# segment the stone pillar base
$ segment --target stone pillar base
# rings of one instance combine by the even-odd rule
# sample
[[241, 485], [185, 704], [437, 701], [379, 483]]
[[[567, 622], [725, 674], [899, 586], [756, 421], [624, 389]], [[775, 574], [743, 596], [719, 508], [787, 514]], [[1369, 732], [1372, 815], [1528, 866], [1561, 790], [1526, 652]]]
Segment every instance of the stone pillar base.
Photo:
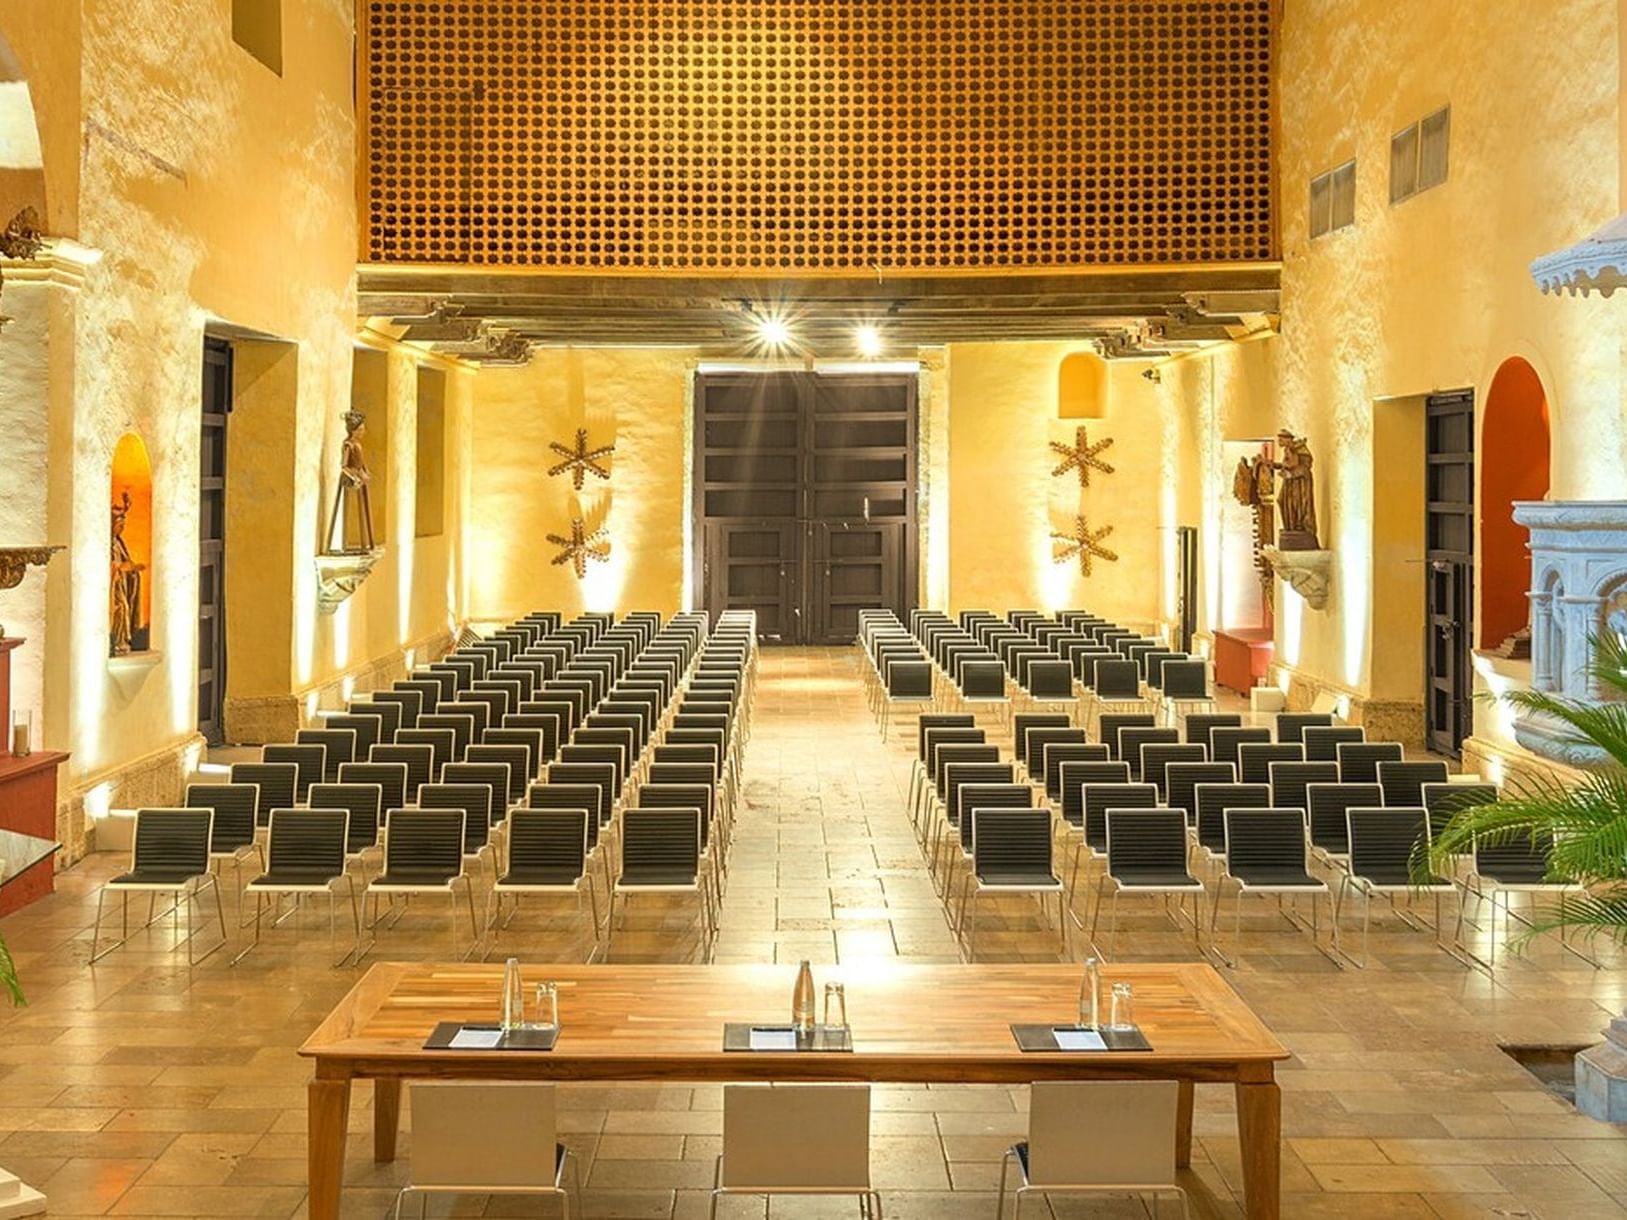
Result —
[[45, 1195], [21, 1182], [14, 1176], [0, 1168], [0, 1220], [13, 1220], [17, 1218], [44, 1215], [47, 1209]]
[[1580, 1112], [1599, 1121], [1627, 1124], [1627, 1012], [1616, 1017], [1605, 1031], [1606, 1041], [1580, 1052], [1575, 1059], [1576, 1105]]

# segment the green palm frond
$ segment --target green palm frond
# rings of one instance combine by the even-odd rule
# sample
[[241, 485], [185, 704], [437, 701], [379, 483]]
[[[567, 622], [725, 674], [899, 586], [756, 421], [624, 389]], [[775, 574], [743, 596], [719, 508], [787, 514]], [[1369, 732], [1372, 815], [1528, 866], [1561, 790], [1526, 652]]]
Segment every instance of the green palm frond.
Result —
[[1537, 936], [1559, 930], [1575, 932], [1584, 940], [1593, 940], [1603, 936], [1620, 944], [1627, 944], [1627, 884], [1589, 893], [1563, 895], [1547, 913], [1536, 915], [1528, 926], [1523, 927], [1510, 938], [1510, 948], [1520, 949]]
[[1567, 744], [1594, 746], [1604, 751], [1617, 766], [1627, 767], [1627, 702], [1588, 704], [1561, 698], [1542, 692], [1523, 690], [1509, 692], [1502, 697], [1505, 702], [1521, 710], [1546, 715], [1565, 724], [1571, 730], [1563, 736]]
[[1627, 697], [1627, 639], [1612, 630], [1590, 637], [1592, 653], [1588, 671], [1591, 676], [1623, 697]]
[[1436, 835], [1430, 851], [1431, 868], [1445, 868], [1449, 857], [1471, 853], [1477, 841], [1494, 846], [1539, 837], [1553, 842], [1549, 860], [1554, 877], [1589, 882], [1627, 880], [1627, 772], [1605, 771], [1589, 773], [1571, 788], [1540, 777], [1521, 781], [1497, 802], [1458, 809]]
[[14, 962], [3, 938], [0, 936], [0, 990], [4, 990], [9, 996], [12, 1006], [26, 1006], [26, 1000], [17, 975]]

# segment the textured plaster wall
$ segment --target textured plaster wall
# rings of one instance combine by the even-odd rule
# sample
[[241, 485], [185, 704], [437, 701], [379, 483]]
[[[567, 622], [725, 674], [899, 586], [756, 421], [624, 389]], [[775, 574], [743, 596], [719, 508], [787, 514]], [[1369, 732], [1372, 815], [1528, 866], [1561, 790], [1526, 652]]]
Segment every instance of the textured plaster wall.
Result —
[[[1175, 414], [1127, 376], [1112, 376], [1104, 419], [1058, 420], [1058, 373], [1064, 357], [1081, 349], [1075, 343], [952, 344], [947, 350], [948, 440], [948, 605], [952, 608], [1086, 608], [1113, 617], [1142, 622], [1162, 615], [1167, 561], [1172, 559], [1175, 522], [1173, 436]], [[1081, 507], [1093, 531], [1109, 524], [1114, 530], [1101, 544], [1118, 553], [1118, 562], [1095, 561], [1091, 578], [1081, 577], [1077, 559], [1055, 564], [1052, 531], [1071, 535]], [[1115, 443], [1099, 456], [1116, 468], [1113, 475], [1092, 472], [1090, 488], [1081, 493], [1076, 473], [1051, 477], [1059, 459], [1049, 441], [1072, 445], [1080, 423], [1087, 425], [1091, 443], [1111, 436]]]
[[[1543, 297], [1526, 271], [1531, 258], [1578, 239], [1619, 212], [1618, 5], [1569, 0], [1540, 5], [1460, 0], [1401, 7], [1383, 0], [1330, 0], [1291, 6], [1281, 27], [1280, 67], [1283, 308], [1280, 337], [1163, 367], [1161, 390], [1191, 422], [1181, 430], [1181, 497], [1198, 487], [1206, 505], [1230, 489], [1214, 440], [1265, 437], [1284, 425], [1307, 436], [1317, 460], [1319, 525], [1336, 557], [1329, 608], [1316, 612], [1278, 585], [1277, 656], [1291, 685], [1346, 693], [1414, 730], [1422, 687], [1418, 635], [1420, 584], [1395, 568], [1421, 557], [1422, 527], [1412, 519], [1417, 471], [1400, 469], [1394, 419], [1375, 429], [1375, 413], [1437, 390], [1473, 388], [1481, 412], [1495, 371], [1508, 356], [1524, 356], [1541, 375], [1554, 415], [1552, 494], [1557, 498], [1620, 498], [1627, 486], [1627, 448], [1619, 310], [1610, 301]], [[1452, 105], [1448, 182], [1393, 207], [1388, 198], [1389, 138], [1394, 132], [1445, 104]], [[1313, 242], [1307, 232], [1309, 178], [1353, 157], [1357, 160], [1356, 224]], [[1203, 587], [1212, 588], [1219, 543], [1205, 539]], [[1200, 597], [1212, 621], [1214, 596]]]
[[[241, 483], [266, 489], [266, 504], [241, 504], [246, 522], [228, 544], [228, 590], [260, 612], [230, 634], [233, 685], [302, 709], [330, 699], [344, 677], [403, 663], [402, 648], [444, 637], [459, 576], [446, 539], [411, 542], [413, 396], [392, 400], [391, 426], [410, 465], [391, 490], [407, 502], [408, 540], [338, 616], [318, 616], [313, 558], [320, 544], [349, 394], [355, 326], [352, 70], [352, 6], [348, 0], [283, 0], [284, 72], [278, 77], [230, 41], [230, 6], [217, 0], [11, 0], [0, 6], [0, 29], [25, 72], [39, 113], [50, 234], [76, 237], [88, 253], [83, 268], [8, 268], [4, 307], [23, 323], [0, 336], [0, 418], [30, 437], [51, 436], [48, 462], [29, 446], [0, 475], [0, 501], [16, 501], [26, 539], [65, 543], [70, 550], [20, 589], [0, 594], [0, 619], [29, 633], [20, 694], [44, 709], [45, 744], [73, 753], [63, 776], [69, 858], [83, 846], [78, 810], [175, 796], [187, 761], [194, 756], [200, 359], [205, 329], [274, 340], [293, 355], [260, 389], [269, 424], [232, 462]], [[144, 664], [110, 667], [106, 659], [108, 474], [114, 442], [126, 429], [141, 434], [151, 454], [154, 480], [154, 653]], [[449, 386], [448, 419], [466, 420], [467, 385]]]
[[[694, 359], [682, 352], [647, 350], [539, 350], [527, 367], [484, 370], [477, 377], [472, 410], [467, 590], [469, 618], [503, 620], [534, 609], [648, 609], [671, 613], [679, 608], [684, 578], [683, 534], [690, 507], [685, 495], [685, 413]], [[582, 515], [589, 530], [607, 526], [612, 550], [608, 563], [589, 562], [586, 579], [578, 581], [571, 566], [550, 564], [558, 549], [545, 540], [548, 533], [569, 537], [571, 516]], [[545, 471], [558, 460], [549, 442], [573, 446], [577, 427], [587, 427], [590, 447], [614, 443], [608, 482], [589, 474], [577, 494], [567, 473], [550, 478]]]

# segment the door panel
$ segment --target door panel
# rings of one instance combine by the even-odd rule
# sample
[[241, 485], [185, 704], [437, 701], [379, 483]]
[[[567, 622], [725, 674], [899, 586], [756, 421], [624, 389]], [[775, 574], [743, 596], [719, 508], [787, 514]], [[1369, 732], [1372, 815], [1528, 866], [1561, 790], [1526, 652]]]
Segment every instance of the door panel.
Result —
[[232, 350], [229, 342], [207, 337], [204, 342], [201, 402], [200, 483], [200, 525], [197, 686], [199, 731], [210, 745], [224, 742], [223, 711], [226, 679], [225, 598], [224, 568], [226, 515], [227, 425], [232, 397]]
[[1474, 438], [1474, 405], [1471, 391], [1431, 396], [1426, 403], [1426, 561], [1429, 566], [1426, 588], [1426, 738], [1429, 749], [1453, 757], [1460, 757], [1462, 741], [1472, 729], [1472, 641]]
[[796, 570], [798, 550], [795, 526], [774, 522], [708, 524], [705, 529], [705, 605], [715, 615], [731, 609], [756, 610], [760, 636], [790, 643], [800, 639]]
[[810, 602], [813, 613], [809, 643], [838, 644], [851, 642], [857, 635], [860, 609], [889, 608], [902, 615], [908, 611], [903, 607], [900, 556], [903, 528], [899, 523], [867, 524], [863, 522], [814, 523]]
[[694, 582], [711, 614], [732, 607], [757, 608], [762, 635], [788, 643], [844, 643], [855, 637], [859, 608], [886, 606], [903, 615], [914, 605], [917, 567], [915, 528], [915, 378], [909, 374], [729, 373], [700, 374], [696, 382], [695, 511], [701, 571]]

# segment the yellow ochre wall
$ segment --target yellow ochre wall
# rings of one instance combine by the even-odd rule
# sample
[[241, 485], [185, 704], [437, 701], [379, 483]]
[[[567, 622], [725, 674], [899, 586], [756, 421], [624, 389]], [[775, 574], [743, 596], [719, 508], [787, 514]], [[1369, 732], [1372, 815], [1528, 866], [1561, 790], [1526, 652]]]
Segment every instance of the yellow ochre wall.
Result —
[[[1196, 423], [1182, 438], [1182, 498], [1198, 487], [1204, 500], [1229, 492], [1231, 472], [1218, 466], [1218, 440], [1269, 436], [1283, 425], [1306, 435], [1315, 456], [1321, 540], [1336, 553], [1329, 608], [1313, 611], [1278, 583], [1277, 655], [1293, 702], [1307, 702], [1323, 688], [1353, 696], [1357, 714], [1411, 739], [1422, 730], [1421, 581], [1395, 569], [1422, 554], [1422, 514], [1398, 510], [1395, 502], [1417, 503], [1417, 469], [1403, 469], [1404, 411], [1422, 412], [1422, 396], [1436, 390], [1474, 388], [1479, 411], [1499, 364], [1517, 354], [1536, 367], [1553, 408], [1553, 498], [1620, 498], [1627, 484], [1620, 313], [1609, 301], [1542, 296], [1529, 276], [1530, 259], [1583, 237], [1620, 211], [1617, 5], [1575, 0], [1540, 5], [1460, 0], [1399, 7], [1385, 0], [1290, 5], [1280, 32], [1282, 312], [1281, 337], [1163, 366], [1160, 392]], [[1387, 196], [1390, 135], [1447, 103], [1452, 107], [1448, 182], [1392, 207]], [[1307, 199], [1310, 178], [1355, 156], [1357, 161], [1356, 225], [1312, 241], [1308, 236]], [[1218, 554], [1212, 537], [1203, 552], [1210, 565]]]
[[[1059, 374], [1064, 357], [1083, 349], [1076, 343], [951, 344], [947, 350], [948, 607], [996, 610], [1084, 608], [1120, 620], [1144, 622], [1160, 615], [1166, 538], [1173, 544], [1173, 466], [1166, 467], [1173, 417], [1136, 394], [1133, 377], [1109, 374], [1105, 418], [1058, 420]], [[1095, 559], [1091, 578], [1081, 576], [1077, 558], [1057, 563], [1053, 532], [1070, 535], [1082, 510], [1092, 531], [1112, 526], [1101, 545], [1119, 554], [1117, 562]], [[1063, 458], [1048, 446], [1053, 441], [1072, 446], [1082, 424], [1092, 444], [1110, 437], [1114, 443], [1098, 455], [1115, 473], [1092, 471], [1090, 487], [1081, 492], [1076, 472], [1054, 477], [1050, 474]], [[941, 481], [928, 492], [942, 495]]]
[[[69, 550], [0, 598], [0, 621], [30, 641], [17, 655], [17, 702], [43, 710], [43, 744], [73, 754], [60, 776], [66, 862], [85, 850], [85, 811], [174, 800], [200, 751], [195, 704], [201, 354], [206, 330], [240, 339], [244, 374], [265, 373], [243, 410], [258, 412], [259, 449], [233, 455], [244, 488], [262, 487], [262, 500], [238, 500], [247, 524], [228, 542], [228, 597], [232, 613], [229, 721], [245, 739], [290, 728], [353, 682], [365, 686], [404, 665], [403, 647], [437, 647], [457, 613], [459, 506], [450, 504], [443, 538], [411, 540], [413, 396], [392, 396], [389, 424], [408, 472], [391, 490], [406, 505], [405, 528], [366, 585], [333, 617], [317, 615], [314, 556], [322, 540], [349, 396], [356, 331], [351, 6], [324, 0], [283, 0], [283, 72], [279, 77], [232, 42], [226, 0], [14, 0], [0, 7], [0, 30], [27, 75], [40, 120], [49, 235], [70, 241], [35, 263], [7, 265], [3, 307], [19, 321], [0, 338], [0, 426], [30, 440], [0, 468], [0, 504], [13, 509], [4, 541], [63, 543]], [[117, 437], [134, 430], [150, 450], [154, 482], [153, 655], [120, 666], [107, 663], [108, 470]], [[461, 494], [466, 456], [467, 372], [448, 382], [448, 488]]]
[[[505, 620], [538, 608], [563, 611], [648, 609], [670, 614], [680, 608], [684, 581], [684, 534], [690, 506], [686, 495], [686, 421], [694, 356], [669, 350], [569, 350], [538, 350], [526, 367], [484, 369], [478, 376], [472, 422], [467, 607], [471, 619]], [[546, 535], [569, 537], [572, 516], [581, 515], [589, 531], [607, 527], [611, 549], [608, 562], [589, 561], [585, 578], [579, 582], [570, 564], [552, 564], [558, 549]], [[546, 471], [560, 460], [550, 442], [573, 448], [577, 428], [586, 427], [590, 449], [614, 443], [608, 482], [588, 472], [578, 493], [568, 472], [550, 478]]]
[[[994, 608], [1090, 606], [1125, 620], [1145, 622], [1158, 618], [1173, 540], [1174, 416], [1167, 404], [1136, 396], [1141, 383], [1128, 368], [1112, 374], [1105, 419], [1058, 421], [1058, 375], [1063, 357], [1086, 349], [1077, 343], [957, 344], [923, 353], [920, 450], [922, 545], [921, 605]], [[686, 523], [691, 512], [688, 483], [690, 390], [697, 363], [693, 353], [665, 350], [539, 350], [527, 367], [484, 369], [476, 380], [472, 430], [468, 611], [475, 620], [504, 620], [536, 608], [678, 610], [684, 601]], [[1094, 477], [1083, 503], [1094, 528], [1110, 523], [1115, 532], [1103, 542], [1121, 558], [1097, 563], [1091, 580], [1080, 577], [1076, 560], [1055, 564], [1050, 530], [1071, 534], [1080, 494], [1076, 475], [1050, 476], [1059, 459], [1047, 442], [1072, 444], [1077, 424], [1087, 422], [1092, 441], [1111, 436], [1115, 444], [1102, 455], [1118, 472]], [[546, 469], [558, 460], [549, 443], [573, 444], [576, 427], [587, 426], [590, 446], [615, 443], [608, 484], [589, 475], [579, 495], [565, 475], [549, 477]], [[565, 533], [578, 509], [590, 528], [609, 527], [611, 561], [590, 564], [580, 583], [569, 566], [550, 563], [558, 549], [545, 536]]]

